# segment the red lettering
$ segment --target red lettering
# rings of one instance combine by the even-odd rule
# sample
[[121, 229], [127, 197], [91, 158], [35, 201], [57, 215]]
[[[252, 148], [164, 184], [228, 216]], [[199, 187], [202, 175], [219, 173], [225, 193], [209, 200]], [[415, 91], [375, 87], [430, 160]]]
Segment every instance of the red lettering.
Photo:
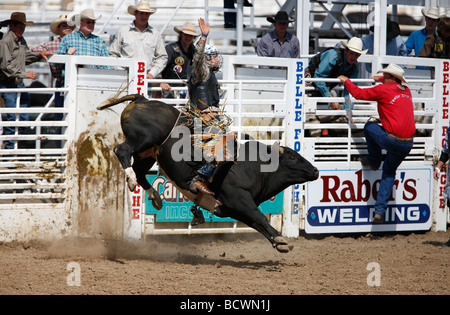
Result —
[[440, 191], [439, 196], [442, 197], [446, 187], [440, 187]]
[[443, 62], [443, 71], [449, 71], [450, 70], [449, 66], [449, 62], [445, 61], [447, 62]]
[[447, 133], [448, 126], [443, 126], [442, 129], [443, 133], [442, 131], [442, 136], [445, 137], [446, 135], [446, 131]]
[[[351, 181], [347, 180], [342, 183], [342, 184], [344, 187], [341, 192], [341, 198], [342, 202], [347, 202], [356, 200], [355, 199], [355, 194], [354, 187]], [[347, 198], [347, 192], [349, 192], [349, 196]]]
[[[405, 181], [404, 186], [405, 191], [403, 193], [403, 199], [407, 201], [411, 201], [417, 198], [417, 192], [415, 188], [416, 184], [416, 180], [412, 179], [409, 179]], [[411, 194], [411, 196], [412, 197], [408, 198], [405, 192], [407, 192]]]
[[138, 73], [142, 73], [145, 72], [145, 62], [138, 62]]
[[443, 88], [443, 95], [449, 95], [449, 91], [447, 89], [447, 85], [444, 85]]
[[[331, 196], [335, 202], [339, 202], [341, 201], [336, 192], [340, 185], [340, 180], [339, 180], [338, 176], [321, 176], [321, 177], [323, 181], [323, 196], [322, 200], [319, 201], [322, 202], [330, 202], [331, 200], [329, 196], [329, 193]], [[330, 189], [330, 182], [331, 178], [334, 182], [334, 186]]]
[[444, 119], [448, 119], [448, 109], [443, 109], [443, 114], [442, 118]]
[[[370, 196], [370, 182], [367, 180], [362, 181], [362, 174], [363, 170], [362, 169], [356, 172], [357, 178], [357, 196], [356, 201], [362, 201], [366, 202], [369, 200]], [[363, 192], [362, 189], [363, 185], [365, 188], [365, 196], [363, 196]]]
[[444, 84], [449, 83], [449, 74], [448, 73], [444, 73], [443, 78], [444, 78], [443, 81]]
[[445, 206], [445, 198], [442, 198], [438, 200], [440, 201], [439, 208], [443, 209], [444, 207], [445, 209], [446, 204]]
[[449, 104], [446, 97], [444, 97], [443, 100], [443, 107], [449, 107]]
[[445, 185], [447, 180], [446, 177], [447, 177], [445, 173], [441, 173], [440, 182], [441, 185]]
[[139, 219], [140, 217], [140, 209], [132, 209], [133, 214], [132, 219]]
[[145, 81], [144, 80], [145, 76], [143, 75], [138, 75], [137, 78], [138, 76], [138, 80], [137, 85], [144, 85]]
[[132, 196], [133, 201], [132, 206], [133, 207], [140, 207], [141, 205], [140, 200], [141, 196], [139, 195], [134, 195], [136, 196]]
[[137, 93], [143, 96], [145, 94], [141, 93], [141, 87], [137, 87]]

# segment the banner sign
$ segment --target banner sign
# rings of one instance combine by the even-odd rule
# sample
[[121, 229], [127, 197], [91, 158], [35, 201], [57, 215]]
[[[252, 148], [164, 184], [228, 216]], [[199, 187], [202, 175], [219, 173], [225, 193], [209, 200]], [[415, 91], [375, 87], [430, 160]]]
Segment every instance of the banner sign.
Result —
[[374, 206], [382, 173], [381, 169], [376, 171], [358, 169], [352, 170], [320, 170], [320, 176], [318, 180], [307, 183], [306, 220], [305, 229], [307, 233], [336, 233], [359, 232], [401, 231], [416, 230], [429, 230], [431, 226], [431, 212], [430, 208], [432, 193], [432, 168], [422, 168], [398, 169], [393, 189], [385, 216], [385, 222], [380, 224], [373, 224]]
[[[145, 192], [145, 214], [156, 214], [156, 222], [191, 222], [193, 217], [193, 216], [189, 209], [195, 204], [181, 194], [174, 185], [163, 176], [154, 174], [149, 174], [147, 179], [154, 189], [159, 192], [161, 197], [163, 206], [161, 210], [156, 210], [152, 205], [151, 200], [148, 200], [148, 196]], [[281, 193], [260, 205], [259, 208], [264, 214], [271, 213], [283, 213], [283, 191]], [[222, 218], [212, 215], [209, 211], [203, 210], [203, 214], [206, 222], [225, 222], [236, 221], [230, 218]]]

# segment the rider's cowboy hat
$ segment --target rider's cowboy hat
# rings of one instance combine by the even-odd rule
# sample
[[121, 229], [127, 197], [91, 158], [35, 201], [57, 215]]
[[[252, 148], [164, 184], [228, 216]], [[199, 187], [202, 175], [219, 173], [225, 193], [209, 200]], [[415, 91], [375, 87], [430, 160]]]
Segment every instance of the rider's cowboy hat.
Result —
[[423, 9], [422, 7], [421, 11], [423, 15], [423, 16], [428, 17], [434, 19], [439, 19], [439, 8], [435, 7], [431, 7], [427, 10], [429, 11], [425, 11], [424, 7]]
[[352, 37], [348, 42], [342, 41], [341, 40], [341, 44], [346, 48], [347, 48], [352, 51], [361, 54], [366, 54], [368, 50], [362, 50], [363, 46], [362, 40], [361, 39], [357, 37]]
[[27, 25], [25, 26], [30, 26], [34, 25], [34, 22], [32, 21], [27, 21], [26, 18], [26, 14], [22, 12], [13, 12], [9, 20], [7, 20], [7, 22], [11, 22], [13, 21], [21, 23]]
[[147, 12], [145, 13], [150, 13], [150, 15], [156, 12], [156, 9], [151, 9], [150, 5], [147, 1], [141, 0], [137, 5], [137, 6], [132, 5], [128, 6], [128, 10], [127, 10], [129, 14], [134, 15], [136, 11]]
[[175, 26], [174, 29], [179, 35], [182, 32], [186, 34], [195, 36], [199, 36], [201, 34], [196, 33], [195, 28], [195, 24], [190, 22], [186, 22], [181, 26]]
[[278, 11], [276, 15], [273, 17], [268, 17], [266, 18], [268, 22], [272, 23], [276, 22], [281, 23], [288, 23], [293, 22], [296, 20], [291, 20], [289, 17], [288, 13], [285, 11]]
[[58, 33], [57, 29], [60, 24], [66, 22], [67, 24], [69, 20], [69, 16], [66, 14], [61, 14], [57, 19], [53, 20], [50, 24], [50, 29], [54, 34], [58, 34]]
[[388, 73], [401, 80], [402, 82], [407, 83], [406, 79], [404, 77], [404, 73], [405, 73], [403, 69], [397, 65], [391, 63], [385, 68], [378, 71], [377, 73]]

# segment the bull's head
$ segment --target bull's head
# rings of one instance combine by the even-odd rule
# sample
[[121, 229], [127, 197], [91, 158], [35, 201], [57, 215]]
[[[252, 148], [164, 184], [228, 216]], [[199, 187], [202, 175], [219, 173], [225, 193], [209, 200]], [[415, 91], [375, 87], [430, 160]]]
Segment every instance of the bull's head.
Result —
[[285, 177], [287, 181], [293, 184], [299, 184], [318, 179], [319, 175], [319, 170], [303, 157], [295, 151], [287, 147], [283, 147], [275, 143], [272, 147], [273, 151], [278, 148], [279, 156], [279, 168]]

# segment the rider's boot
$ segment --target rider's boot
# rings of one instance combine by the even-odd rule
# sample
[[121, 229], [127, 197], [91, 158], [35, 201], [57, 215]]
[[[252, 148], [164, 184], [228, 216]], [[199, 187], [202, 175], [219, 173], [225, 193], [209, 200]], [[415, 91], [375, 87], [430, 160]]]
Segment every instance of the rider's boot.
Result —
[[190, 191], [194, 193], [203, 192], [204, 194], [213, 195], [214, 195], [214, 192], [211, 191], [208, 186], [207, 181], [208, 180], [204, 179], [201, 175], [196, 175], [192, 180], [189, 186]]

